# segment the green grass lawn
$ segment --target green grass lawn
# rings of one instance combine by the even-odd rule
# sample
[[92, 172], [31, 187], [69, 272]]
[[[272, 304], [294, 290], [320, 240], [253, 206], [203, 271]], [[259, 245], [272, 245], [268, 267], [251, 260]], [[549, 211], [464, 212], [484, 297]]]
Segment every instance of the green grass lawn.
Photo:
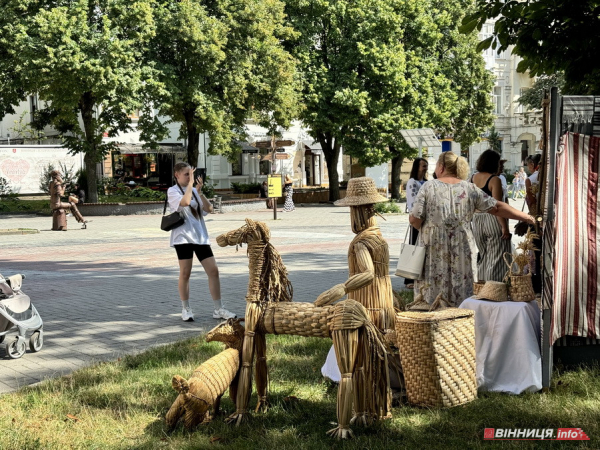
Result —
[[[551, 393], [513, 396], [496, 393], [482, 395], [472, 403], [450, 409], [431, 409], [408, 407], [393, 408], [393, 419], [380, 422], [369, 428], [354, 428], [355, 440], [336, 442], [325, 435], [336, 420], [336, 386], [323, 380], [320, 369], [332, 341], [323, 339], [283, 336], [268, 336], [271, 410], [264, 414], [253, 414], [250, 422], [237, 428], [225, 424], [222, 416], [189, 432], [180, 425], [172, 433], [168, 434], [163, 417], [177, 395], [169, 383], [175, 373], [188, 378], [195, 367], [221, 350], [224, 346], [219, 343], [206, 344], [200, 337], [153, 349], [136, 356], [127, 356], [118, 361], [98, 364], [1, 398], [0, 419], [0, 449], [189, 449], [216, 448], [239, 449], [381, 449], [404, 448], [412, 449], [545, 448], [600, 448], [600, 368], [556, 374]], [[592, 441], [534, 441], [482, 441], [485, 427], [500, 428], [544, 428], [575, 427], [583, 429]], [[224, 397], [222, 405], [227, 414], [233, 412], [233, 403]], [[257, 402], [253, 395], [251, 406]]]

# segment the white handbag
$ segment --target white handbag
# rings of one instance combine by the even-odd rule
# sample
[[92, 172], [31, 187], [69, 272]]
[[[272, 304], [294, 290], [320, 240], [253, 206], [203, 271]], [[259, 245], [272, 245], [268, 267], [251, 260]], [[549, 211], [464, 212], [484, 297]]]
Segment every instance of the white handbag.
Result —
[[411, 227], [409, 224], [405, 238], [405, 243], [401, 243], [401, 249], [395, 274], [397, 276], [415, 280], [421, 279], [423, 270], [426, 248], [418, 245], [411, 245], [407, 239], [408, 237], [408, 232]]

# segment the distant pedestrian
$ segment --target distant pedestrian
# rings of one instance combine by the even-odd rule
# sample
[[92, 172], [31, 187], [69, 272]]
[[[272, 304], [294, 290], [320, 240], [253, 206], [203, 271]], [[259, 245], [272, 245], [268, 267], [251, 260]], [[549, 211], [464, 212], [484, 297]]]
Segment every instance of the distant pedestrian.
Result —
[[290, 212], [295, 210], [293, 199], [293, 182], [292, 178], [287, 174], [285, 177], [284, 189], [285, 201], [284, 205], [283, 212]]
[[237, 316], [224, 308], [221, 299], [221, 292], [219, 272], [210, 244], [208, 234], [203, 216], [213, 211], [213, 207], [201, 192], [203, 184], [202, 176], [195, 179], [197, 188], [193, 187], [193, 178], [194, 168], [186, 163], [177, 163], [174, 168], [177, 183], [167, 191], [169, 205], [171, 212], [179, 211], [184, 216], [185, 223], [171, 231], [170, 245], [175, 248], [178, 257], [180, 270], [178, 287], [180, 298], [182, 302], [182, 320], [187, 321], [194, 321], [194, 316], [189, 303], [189, 282], [192, 269], [194, 253], [202, 265], [208, 277], [209, 290], [214, 302], [213, 319], [228, 319], [233, 318]]
[[272, 207], [272, 203], [270, 198], [268, 198], [268, 185], [267, 181], [263, 181], [259, 188], [259, 193], [258, 197], [266, 199], [266, 204], [267, 208], [271, 209]]
[[86, 196], [85, 191], [84, 191], [79, 183], [75, 183], [75, 190], [74, 194], [77, 196], [78, 200], [78, 205], [84, 205]]
[[503, 195], [502, 201], [506, 203], [508, 203], [508, 184], [506, 178], [504, 174], [504, 165], [507, 160], [502, 158], [499, 162], [498, 170], [497, 175], [501, 182]]
[[[410, 213], [412, 209], [414, 202], [421, 187], [427, 180], [428, 163], [426, 159], [422, 158], [416, 158], [413, 163], [412, 169], [410, 174], [410, 178], [406, 186], [406, 198], [407, 202], [406, 207], [406, 212]], [[410, 225], [410, 244], [414, 245], [418, 239], [419, 230], [418, 230]], [[408, 289], [414, 289], [414, 280], [410, 279], [405, 279], [404, 283]]]

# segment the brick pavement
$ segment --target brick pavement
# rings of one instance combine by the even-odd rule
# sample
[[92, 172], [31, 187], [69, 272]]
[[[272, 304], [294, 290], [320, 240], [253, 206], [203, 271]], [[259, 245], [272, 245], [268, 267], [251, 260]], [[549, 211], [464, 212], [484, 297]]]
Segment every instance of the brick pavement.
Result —
[[[160, 230], [157, 215], [94, 217], [87, 230], [81, 230], [73, 219], [69, 218], [69, 232], [51, 232], [51, 217], [25, 216], [0, 216], [0, 228], [38, 228], [40, 234], [0, 236], [0, 273], [7, 276], [16, 273], [26, 273], [23, 289], [31, 298], [44, 321], [45, 347], [38, 353], [29, 352], [18, 360], [10, 360], [0, 345], [0, 394], [47, 378], [67, 373], [94, 362], [144, 350], [152, 346], [176, 341], [208, 330], [218, 322], [210, 317], [212, 312], [206, 277], [197, 261], [192, 275], [190, 303], [196, 315], [196, 322], [185, 323], [180, 318], [181, 309], [177, 291], [178, 264], [174, 250], [169, 247], [169, 234]], [[207, 225], [220, 270], [223, 299], [227, 307], [239, 315], [244, 313], [248, 273], [248, 263], [245, 247], [236, 252], [235, 247], [219, 248], [214, 241], [218, 234], [243, 226], [245, 217], [268, 222], [272, 232], [272, 242], [281, 253], [293, 284], [295, 301], [314, 301], [318, 294], [347, 278], [347, 248], [354, 235], [350, 230], [348, 208], [325, 206], [299, 207], [292, 213], [279, 213], [275, 223], [269, 210], [208, 215]], [[390, 244], [392, 256], [398, 253], [407, 223], [407, 215], [386, 215], [387, 221], [379, 220], [384, 235]], [[401, 288], [402, 279], [393, 279], [396, 288]]]

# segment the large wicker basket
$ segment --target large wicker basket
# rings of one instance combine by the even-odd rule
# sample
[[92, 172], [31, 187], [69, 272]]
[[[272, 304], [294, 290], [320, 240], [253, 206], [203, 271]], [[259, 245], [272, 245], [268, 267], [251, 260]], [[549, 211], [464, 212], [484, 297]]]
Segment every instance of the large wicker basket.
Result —
[[402, 312], [396, 314], [396, 332], [406, 384], [408, 400], [410, 404], [421, 406], [450, 407], [470, 402], [477, 397], [475, 350], [474, 312], [466, 309], [450, 308], [441, 311], [429, 312]]

